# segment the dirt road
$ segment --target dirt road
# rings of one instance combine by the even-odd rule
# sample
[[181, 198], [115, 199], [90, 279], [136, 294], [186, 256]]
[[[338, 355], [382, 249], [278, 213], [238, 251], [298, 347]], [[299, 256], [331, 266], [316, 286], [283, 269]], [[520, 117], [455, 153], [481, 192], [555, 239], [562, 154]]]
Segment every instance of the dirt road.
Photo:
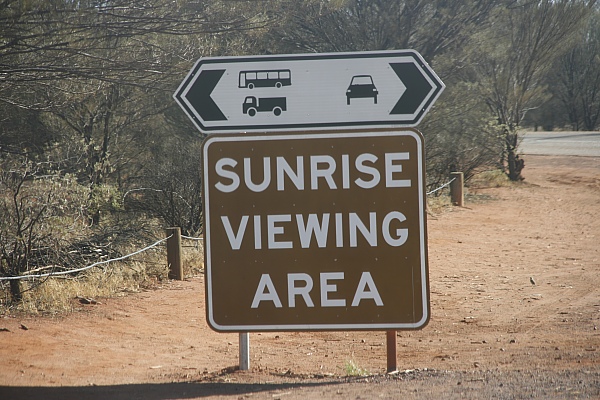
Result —
[[[453, 208], [428, 218], [432, 318], [425, 330], [397, 333], [399, 374], [386, 375], [385, 332], [251, 333], [251, 371], [234, 371], [238, 361], [237, 334], [216, 334], [205, 325], [202, 277], [166, 284], [159, 289], [118, 298], [102, 299], [101, 304], [85, 306], [84, 311], [60, 318], [32, 317], [7, 317], [0, 320], [0, 399], [136, 399], [250, 398], [287, 399], [324, 398], [382, 398], [443, 396], [447, 398], [599, 398], [600, 390], [600, 157], [525, 156], [525, 181], [517, 186], [471, 189], [466, 208]], [[368, 371], [368, 376], [347, 376], [348, 372]]]

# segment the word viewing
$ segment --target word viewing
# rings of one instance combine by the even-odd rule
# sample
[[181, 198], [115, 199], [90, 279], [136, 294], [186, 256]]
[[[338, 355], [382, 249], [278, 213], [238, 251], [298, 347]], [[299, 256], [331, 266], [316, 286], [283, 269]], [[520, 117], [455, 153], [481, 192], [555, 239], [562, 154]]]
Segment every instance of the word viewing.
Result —
[[[335, 247], [340, 248], [349, 244], [350, 247], [357, 247], [360, 236], [372, 247], [376, 247], [378, 243], [378, 231], [382, 234], [385, 243], [394, 247], [402, 246], [408, 240], [408, 228], [397, 227], [399, 223], [406, 221], [404, 214], [398, 211], [391, 211], [385, 215], [378, 225], [377, 212], [370, 212], [364, 221], [357, 213], [342, 214], [337, 212], [332, 217], [330, 213], [322, 213], [319, 220], [319, 214], [311, 213], [306, 216], [301, 214], [285, 214], [261, 216], [257, 215], [252, 216], [253, 232], [253, 246], [256, 251], [263, 248], [263, 222], [266, 218], [266, 248], [271, 249], [291, 249], [295, 247], [310, 248], [312, 243], [316, 243], [317, 247], [322, 248], [327, 247], [330, 240], [335, 240]], [[220, 217], [232, 250], [239, 250], [245, 237], [250, 216], [244, 214], [235, 229], [228, 215]], [[296, 242], [289, 240], [281, 240], [277, 238], [286, 235], [286, 229], [292, 230], [297, 233]]]

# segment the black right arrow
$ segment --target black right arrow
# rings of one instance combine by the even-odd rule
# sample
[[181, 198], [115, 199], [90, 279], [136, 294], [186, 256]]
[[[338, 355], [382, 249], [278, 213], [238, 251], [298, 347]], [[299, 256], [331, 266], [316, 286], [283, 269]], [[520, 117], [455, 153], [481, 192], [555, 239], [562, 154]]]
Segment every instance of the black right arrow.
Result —
[[198, 77], [186, 95], [187, 100], [204, 121], [215, 121], [228, 120], [211, 97], [212, 92], [226, 70], [203, 70]]
[[390, 113], [391, 114], [411, 114], [415, 113], [433, 87], [431, 85], [414, 63], [391, 63], [389, 64], [406, 87], [406, 90], [400, 98]]

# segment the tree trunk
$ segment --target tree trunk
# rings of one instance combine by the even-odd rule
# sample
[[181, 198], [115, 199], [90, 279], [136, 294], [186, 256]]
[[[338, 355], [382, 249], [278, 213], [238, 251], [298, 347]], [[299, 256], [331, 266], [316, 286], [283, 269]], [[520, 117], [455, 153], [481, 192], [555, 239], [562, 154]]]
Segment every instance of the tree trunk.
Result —
[[10, 280], [10, 288], [11, 300], [16, 303], [21, 301], [22, 299], [21, 283], [20, 280]]
[[524, 160], [520, 159], [518, 155], [516, 154], [514, 150], [508, 150], [508, 176], [511, 181], [517, 181], [525, 179], [521, 176], [521, 172], [524, 167]]
[[506, 151], [508, 171], [508, 176], [511, 181], [518, 181], [524, 179], [521, 174], [524, 167], [524, 160], [520, 159], [517, 153], [518, 134], [515, 132], [511, 132], [507, 130], [505, 133], [506, 147]]

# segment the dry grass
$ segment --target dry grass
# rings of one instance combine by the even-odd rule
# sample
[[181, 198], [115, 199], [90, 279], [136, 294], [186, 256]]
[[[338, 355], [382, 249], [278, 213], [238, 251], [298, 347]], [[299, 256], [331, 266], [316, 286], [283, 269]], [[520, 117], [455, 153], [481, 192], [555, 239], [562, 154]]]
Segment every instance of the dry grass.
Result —
[[513, 184], [502, 170], [489, 170], [487, 171], [483, 171], [479, 173], [474, 175], [469, 181], [469, 186], [475, 188], [505, 187]]
[[[511, 182], [503, 171], [499, 170], [487, 170], [475, 174], [468, 182], [464, 188], [465, 203], [476, 203], [488, 201], [494, 199], [486, 194], [479, 193], [478, 189], [505, 187], [512, 186], [516, 182]], [[427, 205], [428, 213], [434, 217], [452, 209], [452, 205], [450, 199], [450, 193], [449, 188], [445, 188], [435, 194], [427, 196]]]
[[[142, 290], [152, 288], [168, 278], [168, 270], [165, 247], [161, 246], [147, 251], [124, 261], [110, 263], [83, 272], [74, 277], [55, 277], [35, 282], [23, 281], [23, 300], [17, 304], [12, 304], [7, 301], [8, 295], [8, 284], [1, 288], [4, 292], [0, 301], [0, 315], [14, 313], [41, 314], [62, 314], [72, 312], [79, 308], [79, 299], [87, 299], [95, 301], [108, 297], [122, 296]], [[185, 278], [203, 273], [203, 251], [202, 242], [193, 243], [184, 240], [184, 247], [181, 252]], [[132, 252], [138, 249], [128, 249]]]
[[452, 207], [450, 200], [449, 192], [446, 190], [442, 190], [441, 193], [436, 196], [431, 195], [427, 196], [427, 210], [429, 214], [436, 215], [440, 214], [448, 210]]
[[182, 259], [184, 274], [186, 277], [199, 275], [204, 273], [204, 256], [203, 241], [182, 239]]

